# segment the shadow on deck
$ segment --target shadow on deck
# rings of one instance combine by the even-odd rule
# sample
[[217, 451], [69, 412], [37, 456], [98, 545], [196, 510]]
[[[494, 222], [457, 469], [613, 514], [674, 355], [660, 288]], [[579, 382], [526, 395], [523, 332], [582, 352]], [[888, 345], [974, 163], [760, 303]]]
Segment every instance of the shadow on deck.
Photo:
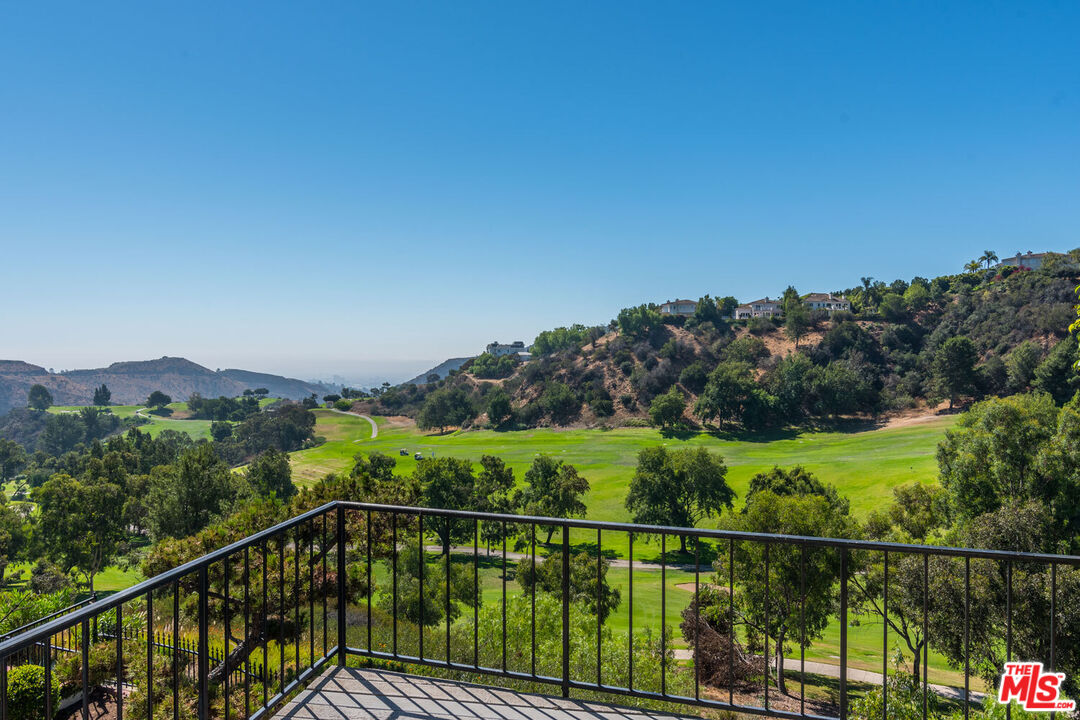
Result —
[[697, 720], [696, 716], [675, 715], [599, 703], [565, 699], [551, 696], [524, 693], [469, 683], [376, 670], [335, 667], [325, 672], [274, 717], [292, 720], [396, 720], [400, 718], [438, 718], [442, 720]]

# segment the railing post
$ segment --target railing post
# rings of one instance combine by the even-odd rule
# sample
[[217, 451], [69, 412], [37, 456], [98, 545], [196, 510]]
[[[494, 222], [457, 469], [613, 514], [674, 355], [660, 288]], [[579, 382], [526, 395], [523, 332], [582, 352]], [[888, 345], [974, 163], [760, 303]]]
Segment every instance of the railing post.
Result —
[[840, 683], [839, 687], [840, 697], [840, 719], [845, 720], [847, 717], [847, 623], [848, 595], [848, 552], [846, 548], [841, 548], [840, 566], [841, 582], [840, 609]]
[[337, 508], [336, 536], [337, 554], [337, 561], [338, 645], [338, 667], [346, 667], [346, 592], [345, 521], [345, 509], [340, 504]]
[[209, 588], [207, 568], [204, 564], [198, 571], [198, 654], [197, 661], [198, 683], [198, 694], [199, 698], [198, 713], [199, 720], [209, 720], [209, 655], [208, 634], [209, 612]]
[[561, 579], [562, 585], [562, 696], [568, 699], [570, 686], [570, 661], [569, 612], [570, 604], [569, 591], [570, 585], [569, 581], [570, 567], [569, 524], [564, 522], [562, 528], [562, 575]]

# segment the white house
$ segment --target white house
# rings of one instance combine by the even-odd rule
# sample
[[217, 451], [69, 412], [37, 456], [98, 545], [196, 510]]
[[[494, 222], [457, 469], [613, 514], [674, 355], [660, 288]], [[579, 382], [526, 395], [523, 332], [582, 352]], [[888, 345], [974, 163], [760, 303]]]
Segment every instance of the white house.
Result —
[[662, 315], [674, 315], [686, 317], [692, 316], [696, 312], [697, 302], [692, 300], [682, 300], [678, 299], [668, 301], [659, 305], [659, 313]]
[[1029, 251], [1025, 254], [1018, 252], [1015, 256], [1001, 259], [998, 267], [1006, 266], [1021, 267], [1027, 268], [1033, 270], [1039, 269], [1047, 259], [1052, 256], [1059, 256], [1059, 253], [1048, 252], [1036, 253]]
[[836, 296], [831, 293], [811, 293], [803, 297], [804, 304], [812, 310], [820, 310], [827, 311], [830, 315], [838, 311], [850, 311], [851, 307], [851, 303], [844, 296]]
[[773, 300], [766, 296], [765, 298], [746, 304], [737, 306], [733, 314], [733, 319], [747, 319], [759, 317], [768, 317], [781, 316], [782, 310], [779, 300]]
[[[523, 341], [515, 341], [509, 344], [502, 344], [496, 341], [488, 344], [485, 349], [485, 352], [496, 357], [507, 355], [518, 355], [519, 357], [528, 355], [528, 351]], [[523, 357], [520, 359], [528, 359]]]

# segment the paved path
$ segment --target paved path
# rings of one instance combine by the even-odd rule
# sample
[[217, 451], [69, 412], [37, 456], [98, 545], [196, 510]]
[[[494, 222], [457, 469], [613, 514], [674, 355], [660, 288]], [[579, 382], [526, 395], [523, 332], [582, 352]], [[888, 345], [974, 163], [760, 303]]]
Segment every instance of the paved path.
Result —
[[530, 694], [464, 682], [407, 675], [385, 671], [334, 667], [325, 672], [274, 717], [291, 720], [424, 720], [431, 717], [446, 720], [691, 720], [694, 716], [683, 716], [588, 701], [565, 699], [548, 695]]
[[[658, 563], [635, 560], [633, 564], [634, 570], [657, 571], [662, 570], [662, 565]], [[506, 559], [512, 561], [522, 561], [529, 559], [529, 554], [511, 551], [506, 551]], [[694, 568], [693, 564], [687, 564], [667, 563], [665, 567], [669, 570], [678, 570], [693, 572]], [[493, 549], [490, 553], [483, 547], [478, 549], [480, 556], [488, 558], [502, 558], [503, 554], [501, 550]], [[463, 554], [472, 555], [473, 551], [473, 546], [451, 546], [451, 553], [457, 555]], [[630, 564], [628, 559], [618, 558], [609, 559], [610, 567], [623, 568], [629, 568]], [[429, 552], [442, 554], [442, 545], [428, 545], [424, 548]], [[713, 573], [713, 568], [708, 565], [703, 565], [699, 567], [701, 573]], [[538, 556], [542, 562], [540, 543], [538, 541]], [[703, 580], [702, 586], [708, 584]]]
[[358, 417], [368, 421], [370, 423], [372, 430], [372, 436], [368, 439], [363, 439], [363, 438], [353, 441], [354, 443], [363, 442], [366, 440], [372, 440], [378, 438], [378, 427], [375, 421], [371, 417], [362, 414], [339, 410], [335, 408], [330, 408], [331, 411], [336, 413]]
[[[840, 666], [831, 664], [813, 661], [805, 661], [805, 672], [831, 677], [838, 678], [840, 674]], [[849, 667], [847, 675], [849, 681], [880, 685], [882, 681], [882, 675], [878, 673]], [[960, 701], [965, 697], [963, 688], [934, 684], [930, 684], [930, 688], [936, 693], [944, 697]], [[785, 658], [784, 666], [787, 673], [798, 672], [800, 668], [800, 660], [792, 658]], [[692, 660], [692, 651], [688, 649], [675, 649], [674, 653], [676, 660]], [[982, 702], [986, 694], [972, 690], [971, 695], [972, 702]]]

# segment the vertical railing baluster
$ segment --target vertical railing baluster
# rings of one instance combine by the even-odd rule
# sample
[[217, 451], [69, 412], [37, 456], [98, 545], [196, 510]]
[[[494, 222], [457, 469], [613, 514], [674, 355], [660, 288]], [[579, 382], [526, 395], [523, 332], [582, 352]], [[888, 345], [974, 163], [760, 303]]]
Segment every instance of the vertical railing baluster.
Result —
[[[244, 547], [243, 594], [244, 618], [244, 643], [248, 644], [250, 637], [250, 618], [249, 613], [250, 591], [249, 587], [251, 579], [250, 572], [249, 546]], [[244, 656], [244, 688], [245, 718], [249, 718], [251, 714], [250, 703], [250, 657], [252, 649], [247, 647]]]
[[209, 593], [208, 568], [204, 565], [198, 570], [198, 626], [197, 670], [198, 676], [199, 720], [209, 720], [209, 687], [208, 676], [209, 672], [208, 659], [209, 644], [208, 640], [209, 622]]
[[329, 652], [328, 639], [328, 599], [329, 591], [327, 579], [328, 575], [328, 561], [329, 541], [328, 536], [329, 512], [322, 514], [321, 568], [322, 572], [320, 583], [321, 587], [322, 613], [322, 657], [326, 658]]
[[300, 530], [298, 526], [293, 533], [294, 571], [294, 645], [295, 651], [294, 656], [295, 660], [294, 677], [299, 677], [301, 664], [302, 625], [301, 620], [301, 598], [300, 577], [301, 545]]
[[397, 657], [398, 651], [398, 634], [397, 630], [398, 624], [397, 616], [398, 600], [398, 551], [397, 528], [397, 511], [391, 513], [392, 525], [392, 618], [392, 654]]
[[883, 680], [882, 689], [882, 720], [888, 720], [887, 704], [888, 700], [888, 598], [889, 559], [888, 551], [886, 550], [883, 555], [884, 563], [883, 586], [883, 669], [882, 676]]
[[116, 608], [116, 628], [115, 633], [117, 662], [116, 703], [116, 720], [123, 720], [123, 678], [124, 674], [123, 669], [124, 664], [123, 653], [123, 619], [122, 602]]
[[478, 637], [478, 610], [480, 602], [480, 595], [478, 577], [478, 549], [479, 527], [479, 520], [474, 518], [473, 576], [474, 587], [473, 604], [473, 639], [474, 651], [473, 656], [475, 668], [479, 668]]
[[847, 717], [847, 657], [848, 649], [847, 645], [848, 605], [848, 552], [846, 548], [841, 548], [840, 565], [841, 580], [840, 615], [840, 717], [843, 720]]
[[[1055, 653], [1056, 645], [1056, 597], [1057, 575], [1057, 564], [1051, 561], [1051, 585], [1050, 608], [1050, 668], [1051, 672], [1056, 671], [1056, 657]], [[1056, 712], [1051, 712], [1050, 717], [1054, 720], [1056, 716]]]
[[[146, 658], [147, 674], [146, 678], [147, 686], [147, 711], [146, 718], [153, 718], [153, 673], [154, 665], [153, 660], [155, 640], [155, 633], [153, 625], [153, 603], [152, 590], [147, 592], [146, 600], [147, 608], [147, 639]], [[47, 708], [51, 713], [51, 691], [47, 696]], [[48, 679], [52, 673], [47, 673]]]
[[373, 652], [372, 639], [372, 597], [373, 593], [372, 574], [372, 565], [373, 561], [372, 546], [372, 511], [368, 508], [366, 520], [366, 559], [367, 563], [366, 572], [366, 577], [368, 589], [367, 596], [367, 621], [366, 625], [367, 635], [367, 648], [369, 653]]
[[927, 671], [928, 625], [929, 581], [929, 554], [923, 553], [923, 606], [922, 611], [923, 629], [922, 646], [923, 654], [923, 706], [922, 710], [923, 714], [923, 720], [927, 720], [928, 708], [928, 675]]
[[315, 557], [314, 551], [315, 543], [315, 523], [314, 518], [311, 521], [309, 529], [309, 554], [308, 563], [309, 567], [308, 588], [309, 610], [309, 668], [313, 669], [316, 661], [315, 656], [315, 583], [314, 575]]
[[261, 563], [262, 587], [261, 610], [261, 628], [260, 632], [262, 643], [262, 665], [261, 669], [262, 703], [265, 709], [268, 705], [268, 687], [270, 679], [268, 673], [268, 638], [269, 634], [268, 621], [268, 565], [269, 543], [264, 539], [261, 544]]
[[5, 656], [0, 659], [0, 720], [8, 720], [8, 687], [7, 666], [9, 662], [9, 658]]
[[[45, 685], [45, 720], [52, 720], [54, 715], [52, 695], [52, 652], [53, 636], [46, 637], [44, 661]], [[0, 661], [0, 665], [6, 665], [6, 661]], [[6, 702], [6, 691], [4, 697]]]
[[278, 691], [283, 690], [286, 667], [285, 649], [286, 645], [284, 630], [286, 615], [285, 597], [286, 593], [286, 534], [283, 530], [279, 535], [279, 601], [278, 608], [279, 612], [278, 619], [279, 663], [279, 676]]
[[729, 675], [728, 704], [733, 706], [734, 702], [733, 692], [734, 688], [734, 665], [735, 627], [734, 588], [734, 540], [732, 537], [729, 541], [729, 560], [728, 564], [729, 572], [729, 611], [730, 615], [729, 622]]
[[536, 674], [536, 596], [538, 580], [538, 576], [536, 560], [536, 534], [537, 526], [535, 522], [531, 526], [531, 548], [530, 561], [531, 565], [530, 570], [532, 576], [530, 621], [531, 673], [535, 678]]
[[505, 674], [507, 667], [507, 568], [507, 525], [505, 521], [501, 521], [501, 534], [503, 543], [502, 554], [502, 595], [501, 618], [502, 662], [502, 669]]
[[172, 660], [173, 682], [173, 712], [174, 720], [179, 720], [179, 693], [180, 651], [179, 622], [179, 583], [177, 579], [173, 584], [173, 655]]
[[422, 662], [424, 658], [424, 648], [425, 604], [424, 594], [426, 557], [426, 552], [424, 543], [423, 522], [423, 511], [418, 514], [419, 565], [419, 582], [418, 586], [419, 592], [419, 651], [418, 656]]
[[[82, 702], [82, 714], [83, 720], [89, 720], [89, 663], [90, 629], [89, 620], [83, 619], [81, 626], [81, 680]], [[4, 694], [6, 697], [6, 667], [7, 663], [5, 659], [3, 666], [5, 673]]]
[[451, 630], [450, 592], [451, 560], [451, 519], [448, 515], [445, 519], [445, 524], [446, 540], [444, 549], [445, 551], [445, 631], [446, 639], [445, 656], [447, 666], [451, 664], [450, 636]]
[[969, 716], [969, 701], [970, 689], [969, 685], [970, 669], [970, 630], [969, 626], [970, 614], [970, 556], [965, 556], [964, 636], [964, 719], [967, 720]]
[[225, 670], [223, 678], [223, 691], [225, 720], [229, 720], [230, 714], [230, 689], [232, 672], [229, 666], [229, 660], [231, 641], [230, 589], [230, 574], [231, 568], [228, 555], [223, 560], [223, 593], [224, 615], [224, 646], [223, 661], [225, 665]]
[[633, 662], [634, 654], [633, 631], [633, 560], [634, 556], [633, 549], [634, 535], [633, 531], [628, 531], [628, 538], [629, 547], [628, 552], [628, 690], [633, 691], [633, 672], [634, 666]]
[[694, 609], [694, 692], [695, 700], [700, 700], [700, 662], [701, 658], [700, 649], [700, 564], [700, 536], [694, 536], [695, 553], [694, 568], [695, 572]]
[[346, 646], [346, 627], [347, 609], [346, 586], [346, 533], [345, 508], [339, 504], [337, 509], [336, 524], [337, 570], [337, 623], [338, 663], [339, 667], [345, 667], [347, 659]]
[[667, 671], [666, 642], [666, 533], [661, 532], [661, 602], [660, 625], [661, 657], [661, 695], [666, 697], [666, 675]]
[[602, 638], [602, 623], [601, 619], [602, 583], [603, 579], [602, 570], [602, 545], [601, 528], [597, 527], [597, 593], [596, 598], [597, 632], [597, 683], [598, 689], [602, 684], [601, 666], [602, 656], [601, 648]]
[[562, 696], [567, 699], [569, 695], [570, 642], [569, 631], [570, 584], [569, 580], [570, 568], [569, 523], [562, 523], [562, 576], [561, 580], [562, 590]]
[[[768, 713], [769, 704], [770, 665], [769, 644], [769, 575], [770, 547], [769, 542], [764, 542], [764, 601], [763, 605], [764, 619], [763, 625], [764, 643], [764, 664], [765, 668], [764, 689], [764, 708]], [[841, 692], [843, 692], [844, 684], [844, 671], [841, 667]], [[844, 630], [842, 625], [841, 630], [841, 644], [843, 647], [843, 638]], [[843, 701], [840, 706], [843, 708]]]

